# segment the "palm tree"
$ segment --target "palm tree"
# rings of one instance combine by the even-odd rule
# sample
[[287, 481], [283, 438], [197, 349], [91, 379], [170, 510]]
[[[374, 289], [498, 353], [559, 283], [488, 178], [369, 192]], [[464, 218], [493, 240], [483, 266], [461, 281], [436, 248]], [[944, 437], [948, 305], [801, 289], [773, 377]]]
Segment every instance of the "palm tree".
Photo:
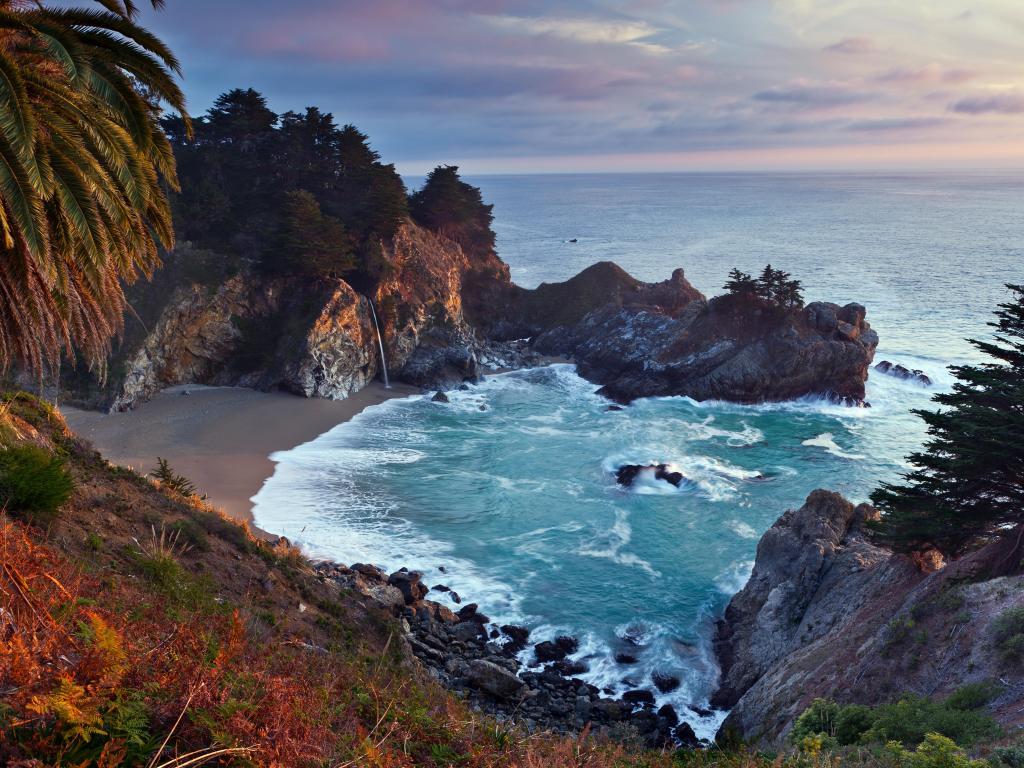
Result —
[[[111, 338], [120, 331], [125, 307], [123, 285], [151, 272], [159, 263], [157, 242], [169, 249], [174, 243], [167, 189], [177, 190], [174, 155], [158, 121], [162, 103], [169, 105], [187, 121], [183, 95], [174, 78], [181, 68], [168, 47], [136, 23], [137, 9], [132, 0], [94, 0], [101, 8], [54, 8], [32, 0], [0, 0], [0, 372], [18, 364], [40, 375], [58, 365], [63, 354], [79, 354], [91, 365], [102, 366], [110, 349]], [[164, 0], [151, 0], [154, 7], [161, 7]]]

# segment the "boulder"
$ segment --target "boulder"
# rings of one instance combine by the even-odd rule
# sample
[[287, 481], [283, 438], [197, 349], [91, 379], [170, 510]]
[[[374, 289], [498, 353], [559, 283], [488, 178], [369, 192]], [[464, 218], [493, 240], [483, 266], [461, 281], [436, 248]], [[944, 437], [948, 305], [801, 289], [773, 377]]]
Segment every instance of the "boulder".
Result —
[[504, 646], [505, 651], [510, 654], [516, 654], [525, 648], [529, 638], [530, 630], [522, 626], [505, 624], [501, 626], [500, 631], [510, 639]]
[[449, 398], [442, 390], [437, 390], [431, 398], [431, 402], [447, 404], [445, 403], [451, 403]]
[[911, 381], [924, 386], [932, 386], [933, 380], [920, 369], [909, 369], [902, 365], [893, 363], [887, 359], [875, 365], [875, 369], [881, 373], [903, 380]]
[[574, 638], [566, 636], [560, 636], [552, 641], [544, 641], [535, 645], [534, 650], [537, 661], [542, 662], [558, 661], [564, 659], [570, 654], [575, 652], [578, 648], [578, 641]]
[[634, 706], [653, 706], [655, 702], [655, 696], [651, 691], [642, 689], [626, 691], [622, 696], [622, 700]]
[[652, 682], [660, 693], [668, 693], [676, 690], [680, 687], [681, 683], [680, 679], [676, 676], [658, 672], [652, 673]]
[[421, 582], [422, 575], [417, 572], [411, 572], [403, 569], [391, 574], [388, 578], [388, 584], [396, 588], [402, 593], [406, 605], [414, 605], [423, 599], [429, 591], [427, 586]]
[[673, 736], [677, 743], [689, 748], [695, 748], [699, 746], [700, 742], [692, 728], [688, 723], [682, 722], [673, 731]]
[[518, 696], [524, 691], [526, 684], [513, 673], [489, 661], [481, 659], [476, 659], [469, 662], [467, 676], [471, 685], [499, 699], [511, 699]]
[[686, 478], [678, 471], [670, 470], [666, 464], [635, 465], [624, 465], [616, 471], [616, 483], [629, 488], [644, 471], [652, 472], [655, 479], [665, 481], [676, 487], [680, 487]]

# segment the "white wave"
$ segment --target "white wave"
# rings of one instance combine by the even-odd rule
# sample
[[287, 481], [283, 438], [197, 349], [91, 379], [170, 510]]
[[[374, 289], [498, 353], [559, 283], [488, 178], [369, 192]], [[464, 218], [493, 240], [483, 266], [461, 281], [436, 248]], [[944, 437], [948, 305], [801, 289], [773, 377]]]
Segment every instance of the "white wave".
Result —
[[744, 522], [736, 520], [731, 520], [726, 523], [729, 528], [742, 538], [749, 539], [758, 539], [759, 537], [757, 531], [751, 526]]
[[628, 513], [620, 509], [615, 509], [615, 522], [609, 528], [595, 535], [592, 540], [580, 546], [575, 552], [579, 555], [589, 557], [606, 559], [621, 565], [638, 568], [656, 579], [661, 576], [660, 572], [654, 569], [650, 563], [635, 554], [621, 551], [632, 541], [632, 528], [628, 520]]
[[803, 441], [802, 445], [810, 447], [818, 447], [822, 448], [832, 455], [849, 460], [866, 460], [867, 456], [860, 454], [855, 454], [844, 451], [841, 447], [836, 444], [832, 433], [823, 433], [815, 437]]
[[731, 597], [742, 589], [750, 578], [754, 565], [754, 560], [746, 560], [735, 563], [715, 578], [715, 584], [721, 592]]

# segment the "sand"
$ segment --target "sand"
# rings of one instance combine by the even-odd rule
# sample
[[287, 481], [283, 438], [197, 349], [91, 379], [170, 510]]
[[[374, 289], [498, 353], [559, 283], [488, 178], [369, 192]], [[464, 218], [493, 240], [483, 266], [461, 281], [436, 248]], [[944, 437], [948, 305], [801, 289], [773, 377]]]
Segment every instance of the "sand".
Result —
[[61, 409], [72, 430], [86, 438], [110, 461], [145, 474], [155, 467], [158, 456], [167, 459], [174, 470], [192, 480], [210, 502], [236, 518], [253, 523], [251, 499], [275, 470], [269, 454], [305, 443], [347, 421], [367, 407], [392, 398], [418, 394], [418, 389], [396, 384], [389, 390], [376, 382], [343, 401], [308, 399], [283, 393], [265, 393], [243, 388], [186, 386], [167, 389], [131, 412], [108, 414], [65, 407]]

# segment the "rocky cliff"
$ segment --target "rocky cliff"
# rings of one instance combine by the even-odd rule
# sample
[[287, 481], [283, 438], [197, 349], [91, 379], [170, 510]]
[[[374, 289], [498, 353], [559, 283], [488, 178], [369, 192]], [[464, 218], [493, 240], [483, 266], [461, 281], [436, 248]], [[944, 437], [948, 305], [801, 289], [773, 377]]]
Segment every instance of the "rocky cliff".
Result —
[[511, 283], [508, 267], [492, 252], [469, 256], [456, 242], [406, 220], [393, 237], [380, 243], [380, 277], [358, 289], [342, 279], [269, 276], [243, 264], [234, 274], [214, 273], [216, 254], [195, 251], [168, 255], [168, 268], [137, 302], [141, 318], [128, 318], [129, 332], [115, 359], [107, 385], [77, 399], [107, 408], [129, 409], [163, 387], [191, 383], [284, 389], [307, 397], [345, 398], [381, 375], [381, 356], [374, 317], [378, 320], [390, 377], [425, 388], [451, 388], [478, 378], [483, 369], [532, 365], [542, 354], [573, 359], [583, 376], [603, 386], [602, 393], [621, 402], [655, 394], [749, 402], [787, 399], [810, 394], [825, 395], [844, 402], [860, 403], [877, 340], [860, 306], [817, 303], [790, 311], [729, 295], [708, 300], [688, 282], [681, 268], [658, 284], [639, 281], [611, 262], [599, 262], [567, 281], [526, 290]]
[[989, 566], [998, 556], [998, 542], [948, 566], [933, 552], [910, 558], [872, 544], [864, 525], [878, 515], [870, 505], [855, 506], [835, 493], [815, 490], [800, 509], [787, 511], [761, 539], [750, 581], [730, 602], [717, 628], [716, 648], [722, 669], [721, 686], [712, 703], [732, 710], [722, 728], [749, 741], [779, 747], [796, 719], [814, 698], [831, 698], [843, 703], [876, 704], [910, 693], [926, 696], [945, 696], [967, 683], [1001, 681], [1002, 691], [989, 706], [992, 715], [1005, 726], [1024, 723], [1024, 682], [1019, 669], [993, 646], [993, 622], [1005, 609], [1022, 606], [1024, 574], [988, 578]]
[[800, 309], [783, 309], [729, 295], [707, 301], [688, 284], [680, 271], [669, 281], [678, 285], [673, 302], [665, 303], [664, 289], [640, 294], [639, 299], [656, 296], [662, 301], [634, 301], [604, 307], [586, 315], [579, 322], [551, 329], [540, 336], [535, 346], [544, 353], [570, 356], [577, 362], [581, 375], [603, 385], [602, 393], [622, 403], [644, 396], [684, 395], [699, 400], [716, 399], [752, 403], [790, 399], [808, 395], [820, 395], [851, 404], [863, 403], [865, 381], [879, 339], [865, 319], [865, 309], [856, 303], [845, 306], [817, 302]]
[[471, 261], [456, 243], [407, 221], [392, 239], [381, 244], [382, 276], [366, 296], [343, 280], [269, 277], [247, 269], [212, 286], [186, 280], [159, 298], [160, 308], [149, 331], [129, 340], [122, 349], [108, 389], [103, 394], [104, 405], [116, 409], [129, 409], [163, 387], [191, 383], [279, 388], [308, 397], [345, 398], [380, 375], [381, 360], [373, 311], [379, 320], [387, 365], [392, 376], [423, 386], [452, 386], [479, 375], [478, 356], [484, 350], [500, 364], [522, 355], [508, 344], [496, 349], [480, 339], [464, 315], [463, 296], [474, 301], [484, 285], [491, 291], [509, 284], [507, 267], [496, 257]]

